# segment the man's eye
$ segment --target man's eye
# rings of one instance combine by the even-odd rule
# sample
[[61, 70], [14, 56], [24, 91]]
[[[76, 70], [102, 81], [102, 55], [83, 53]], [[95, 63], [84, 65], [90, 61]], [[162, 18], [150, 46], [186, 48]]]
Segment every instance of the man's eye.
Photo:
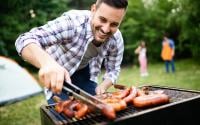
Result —
[[106, 19], [104, 18], [100, 18], [100, 21], [103, 23], [107, 22], [106, 21]]
[[112, 22], [111, 27], [118, 27], [119, 24], [115, 23], [113, 23]]

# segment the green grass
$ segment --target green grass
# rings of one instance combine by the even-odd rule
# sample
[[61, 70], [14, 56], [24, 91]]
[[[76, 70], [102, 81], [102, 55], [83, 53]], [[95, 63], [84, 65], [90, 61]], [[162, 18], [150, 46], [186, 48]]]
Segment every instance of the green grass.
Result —
[[46, 102], [43, 95], [41, 93], [40, 95], [33, 97], [30, 98], [26, 100], [13, 104], [4, 107], [0, 107], [0, 125], [40, 125], [40, 113], [39, 109], [42, 104], [46, 104]]
[[[164, 63], [158, 64], [150, 64], [149, 67], [149, 76], [144, 78], [140, 77], [139, 70], [138, 66], [131, 66], [123, 67], [118, 81], [119, 84], [123, 84], [129, 86], [133, 85], [137, 86], [146, 85], [157, 85], [189, 89], [196, 90], [200, 90], [200, 65], [195, 64], [193, 61], [189, 60], [185, 60], [183, 61], [175, 62], [176, 66], [176, 73], [172, 74], [173, 73], [167, 74], [165, 72], [164, 67]], [[0, 125], [40, 125], [40, 113], [39, 109], [42, 104], [46, 104], [46, 102], [43, 95], [42, 94], [37, 96], [36, 96], [17, 103], [2, 107], [0, 107]]]

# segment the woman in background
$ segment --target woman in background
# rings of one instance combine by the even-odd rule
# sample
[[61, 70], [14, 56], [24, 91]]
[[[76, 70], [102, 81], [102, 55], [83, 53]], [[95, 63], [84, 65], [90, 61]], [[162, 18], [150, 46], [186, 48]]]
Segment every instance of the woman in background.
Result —
[[146, 46], [145, 41], [141, 41], [140, 45], [136, 48], [135, 53], [136, 54], [138, 54], [138, 59], [140, 67], [140, 76], [144, 77], [147, 76], [148, 76], [147, 65], [147, 56], [146, 52], [147, 54], [147, 50]]

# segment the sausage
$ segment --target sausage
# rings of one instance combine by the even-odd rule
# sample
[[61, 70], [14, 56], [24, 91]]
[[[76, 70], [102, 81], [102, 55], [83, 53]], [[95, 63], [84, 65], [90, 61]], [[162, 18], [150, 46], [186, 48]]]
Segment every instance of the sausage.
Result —
[[85, 104], [84, 104], [77, 100], [73, 100], [69, 99], [71, 100], [61, 101], [62, 100], [58, 97], [54, 97], [54, 100], [58, 103], [55, 106], [55, 110], [59, 113], [63, 112], [67, 117], [71, 118], [75, 116], [78, 120], [79, 119], [86, 115], [88, 110], [88, 106]]
[[77, 101], [74, 100], [72, 101], [67, 105], [65, 107], [63, 111], [64, 114], [70, 118], [74, 117], [75, 115], [75, 111], [74, 110], [77, 104]]
[[123, 90], [119, 90], [115, 92], [113, 92], [111, 93], [113, 97], [122, 99], [123, 98], [127, 96], [127, 94], [128, 96], [130, 92], [130, 88], [127, 88]]
[[127, 96], [127, 94], [128, 96], [130, 92], [130, 88], [126, 88], [126, 89], [115, 91], [117, 92], [104, 93], [100, 95], [95, 95], [95, 97], [101, 100], [108, 98], [120, 98], [121, 99]]
[[123, 110], [127, 108], [127, 104], [124, 100], [120, 100], [119, 105], [120, 103], [121, 109], [118, 111]]
[[130, 90], [130, 91], [129, 95], [122, 99], [127, 103], [127, 104], [133, 101], [133, 100], [137, 95], [137, 91], [136, 87], [132, 86]]
[[140, 89], [137, 89], [137, 95], [135, 96], [142, 96], [147, 95], [149, 94], [144, 91]]
[[126, 102], [124, 100], [117, 98], [107, 98], [101, 101], [103, 101], [103, 102], [113, 107], [115, 111], [119, 111], [124, 110], [127, 106]]
[[138, 89], [137, 92], [137, 96], [140, 96], [154, 94], [160, 94], [164, 93], [164, 91], [160, 89], [151, 91], [146, 87], [141, 88], [143, 89]]
[[147, 95], [139, 96], [133, 99], [133, 105], [138, 108], [143, 108], [155, 106], [162, 104], [168, 103], [169, 101], [169, 97], [165, 94], [149, 94], [151, 95]]
[[65, 115], [71, 118], [75, 116], [75, 118], [80, 119], [86, 115], [88, 111], [88, 106], [85, 104], [77, 100], [75, 100], [73, 101], [66, 106], [63, 112]]
[[67, 105], [68, 106], [71, 102], [73, 100], [69, 99], [71, 100], [62, 101], [62, 99], [61, 98], [57, 96], [53, 96], [53, 100], [57, 103], [55, 106], [55, 110], [59, 113], [63, 112], [63, 111]]
[[71, 110], [68, 106], [64, 108], [63, 112], [66, 116], [70, 118], [74, 117], [75, 113], [73, 110]]
[[76, 107], [75, 107], [77, 111], [75, 111], [75, 116], [77, 119], [81, 119], [82, 117], [86, 116], [88, 110], [88, 106], [85, 104], [81, 103], [77, 103]]
[[61, 113], [68, 104], [71, 104], [69, 103], [73, 100], [65, 100], [67, 101], [62, 101], [58, 102], [55, 106], [55, 110], [59, 113]]
[[116, 113], [113, 107], [109, 105], [105, 104], [97, 104], [97, 105], [101, 110], [103, 115], [106, 117], [110, 120], [114, 120], [116, 117]]
[[141, 89], [137, 89], [137, 96], [149, 95], [150, 93], [149, 87], [142, 87]]

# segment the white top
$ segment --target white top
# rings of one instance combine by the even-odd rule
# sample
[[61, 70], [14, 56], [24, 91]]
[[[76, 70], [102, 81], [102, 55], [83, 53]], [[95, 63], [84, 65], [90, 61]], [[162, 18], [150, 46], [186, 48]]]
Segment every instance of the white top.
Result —
[[141, 48], [140, 52], [139, 53], [139, 59], [147, 58], [146, 57], [146, 48]]

